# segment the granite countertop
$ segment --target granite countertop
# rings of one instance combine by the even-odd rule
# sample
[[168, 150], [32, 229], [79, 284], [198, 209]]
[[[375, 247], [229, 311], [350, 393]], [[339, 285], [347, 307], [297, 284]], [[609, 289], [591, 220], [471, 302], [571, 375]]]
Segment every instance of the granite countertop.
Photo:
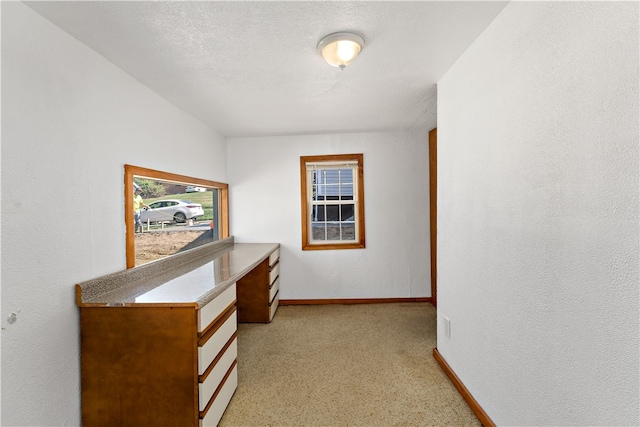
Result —
[[233, 236], [226, 239], [206, 245], [147, 264], [134, 268], [77, 284], [76, 289], [77, 305], [83, 307], [94, 306], [107, 307], [156, 305], [188, 305], [202, 307], [258, 265], [280, 246], [276, 243], [234, 243]]

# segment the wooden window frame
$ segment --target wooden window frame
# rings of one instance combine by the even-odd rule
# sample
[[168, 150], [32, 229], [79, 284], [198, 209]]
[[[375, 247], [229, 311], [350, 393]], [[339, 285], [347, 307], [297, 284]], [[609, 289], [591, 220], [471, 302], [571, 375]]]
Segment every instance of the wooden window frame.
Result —
[[124, 169], [125, 222], [126, 232], [126, 269], [132, 268], [136, 266], [135, 251], [134, 216], [133, 207], [133, 188], [134, 176], [138, 176], [151, 179], [156, 179], [166, 181], [170, 181], [183, 184], [215, 188], [219, 189], [220, 220], [220, 228], [219, 239], [229, 237], [229, 214], [228, 191], [228, 184], [166, 172], [125, 164]]
[[[365, 242], [365, 226], [364, 193], [363, 154], [341, 154], [339, 155], [327, 155], [305, 156], [300, 156], [301, 207], [302, 241], [302, 250], [328, 250], [351, 249], [362, 249], [366, 247]], [[355, 209], [357, 212], [357, 231], [358, 235], [355, 242], [339, 243], [332, 241], [325, 243], [311, 242], [309, 238], [310, 226], [310, 218], [308, 194], [307, 169], [307, 163], [340, 162], [343, 161], [357, 162], [357, 180], [354, 197], [355, 201]]]

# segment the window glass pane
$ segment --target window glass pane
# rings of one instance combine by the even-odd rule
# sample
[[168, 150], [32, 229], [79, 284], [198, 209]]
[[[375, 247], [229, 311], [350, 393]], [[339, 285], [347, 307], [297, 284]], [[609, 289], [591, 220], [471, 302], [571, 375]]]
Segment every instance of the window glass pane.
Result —
[[351, 169], [340, 169], [340, 182], [343, 183], [353, 183], [353, 170]]
[[[196, 178], [183, 177], [185, 182], [174, 181], [176, 175], [125, 165], [125, 178], [127, 186], [135, 184], [143, 189], [142, 200], [152, 208], [143, 212], [141, 223], [135, 224], [135, 218], [124, 218], [129, 232], [126, 237], [127, 259], [127, 268], [134, 267], [190, 249], [226, 237], [227, 229], [227, 209], [223, 212], [220, 205], [223, 197], [227, 204], [226, 193], [221, 195], [226, 184], [207, 181], [208, 185], [187, 185], [190, 179]], [[201, 205], [203, 212], [193, 219], [193, 223], [177, 223], [174, 219], [175, 208], [181, 204], [178, 200], [185, 203]], [[128, 213], [133, 209], [128, 206], [133, 200], [127, 198], [125, 205]], [[137, 174], [138, 173], [150, 174], [154, 178]], [[198, 190], [192, 192], [193, 187]]]
[[326, 169], [325, 171], [324, 169], [326, 182], [328, 184], [335, 184], [339, 182], [339, 170], [337, 169]]
[[341, 221], [354, 221], [354, 213], [355, 205], [351, 204], [345, 204], [340, 206], [340, 209]]
[[324, 200], [327, 194], [327, 192], [326, 183], [322, 182], [319, 182], [314, 185], [314, 192], [315, 200]]
[[339, 205], [326, 205], [326, 220], [329, 221], [339, 221], [340, 219], [340, 214]]
[[338, 194], [339, 189], [339, 185], [336, 183], [328, 183], [325, 188], [326, 200], [338, 200], [339, 192]]
[[325, 206], [323, 205], [314, 205], [312, 206], [311, 219], [313, 221], [325, 221]]
[[325, 223], [313, 222], [312, 223], [312, 239], [315, 240], [326, 240], [325, 225]]
[[327, 240], [341, 240], [340, 231], [340, 223], [338, 222], [328, 222], [327, 225]]
[[319, 200], [319, 196], [321, 192], [319, 188], [319, 175], [318, 171], [310, 171], [311, 186], [312, 192], [311, 199], [314, 200]]
[[341, 187], [340, 192], [342, 201], [343, 200], [353, 200], [353, 184], [342, 184]]
[[344, 223], [343, 222], [341, 226], [342, 228], [342, 240], [355, 240], [355, 224]]

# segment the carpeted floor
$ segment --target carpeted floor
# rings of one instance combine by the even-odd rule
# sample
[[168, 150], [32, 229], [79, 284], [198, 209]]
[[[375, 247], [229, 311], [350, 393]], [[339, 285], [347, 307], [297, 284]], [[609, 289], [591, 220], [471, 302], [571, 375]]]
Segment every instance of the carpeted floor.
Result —
[[239, 386], [219, 425], [221, 426], [481, 426], [479, 422], [432, 357], [432, 350], [436, 345], [436, 310], [428, 303], [281, 306], [271, 324], [240, 324], [238, 334], [238, 360]]

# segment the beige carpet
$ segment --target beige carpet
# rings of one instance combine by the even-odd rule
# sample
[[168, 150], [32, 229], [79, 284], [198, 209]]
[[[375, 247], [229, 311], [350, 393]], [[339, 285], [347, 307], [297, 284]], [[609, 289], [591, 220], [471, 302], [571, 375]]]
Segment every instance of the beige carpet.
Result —
[[429, 303], [281, 306], [271, 324], [240, 324], [238, 334], [238, 354], [239, 386], [219, 425], [221, 426], [481, 426], [479, 422], [432, 357], [432, 350], [436, 345], [436, 311]]

